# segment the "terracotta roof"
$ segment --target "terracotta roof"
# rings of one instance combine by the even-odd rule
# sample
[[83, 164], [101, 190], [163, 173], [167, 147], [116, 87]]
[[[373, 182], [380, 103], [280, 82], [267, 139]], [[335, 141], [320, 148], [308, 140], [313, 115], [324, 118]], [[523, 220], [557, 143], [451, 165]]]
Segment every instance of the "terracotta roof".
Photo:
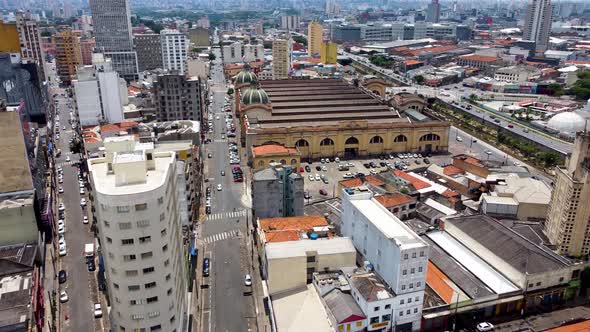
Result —
[[309, 230], [317, 226], [327, 226], [328, 224], [324, 216], [297, 216], [295, 217], [291, 217], [269, 218], [259, 220], [260, 226], [265, 232], [272, 231], [282, 231], [287, 230], [300, 231], [304, 231]]
[[418, 190], [427, 188], [431, 186], [430, 184], [412, 176], [409, 174], [403, 171], [399, 170], [394, 170], [393, 173], [397, 176], [409, 182], [413, 185], [416, 190]]
[[463, 170], [460, 169], [452, 165], [450, 165], [443, 168], [443, 173], [448, 176], [451, 176], [464, 173]]
[[534, 102], [531, 100], [526, 100], [518, 102], [515, 104], [519, 106], [525, 106], [530, 105]]
[[294, 241], [298, 241], [300, 238], [298, 232], [299, 231], [291, 230], [286, 230], [282, 231], [271, 231], [265, 232], [265, 237], [267, 242], [277, 242]]
[[127, 122], [123, 122], [119, 123], [119, 127], [122, 128], [126, 128], [133, 127], [138, 125], [138, 122], [132, 121], [125, 121]]
[[363, 183], [361, 179], [359, 178], [354, 178], [352, 179], [344, 180], [339, 182], [340, 185], [347, 188], [353, 188], [358, 187], [363, 185]]
[[473, 157], [467, 157], [464, 161], [467, 163], [477, 166], [483, 167], [483, 165], [480, 160], [477, 159]]
[[586, 65], [590, 65], [590, 61], [574, 60], [568, 60], [564, 62], [567, 64], [573, 64]]
[[100, 132], [116, 131], [120, 131], [121, 129], [120, 127], [114, 124], [108, 124], [101, 126], [100, 130], [102, 131]]
[[590, 320], [585, 321], [569, 325], [559, 327], [551, 329], [545, 330], [547, 332], [586, 332], [590, 331]]
[[499, 60], [499, 58], [491, 56], [471, 55], [464, 55], [466, 56], [461, 56], [460, 58], [467, 61], [490, 62], [495, 62]]
[[441, 271], [429, 260], [428, 262], [427, 269], [426, 282], [437, 294], [442, 299], [448, 304], [452, 303], [453, 299], [454, 290], [448, 285], [449, 278]]
[[416, 60], [408, 60], [403, 63], [407, 66], [413, 65], [422, 64], [423, 64], [423, 62]]
[[366, 176], [365, 179], [368, 182], [376, 186], [383, 186], [385, 183], [378, 179], [372, 176]]
[[458, 47], [454, 45], [446, 45], [444, 46], [426, 47], [412, 50], [408, 52], [407, 53], [407, 54], [415, 56], [417, 56], [425, 52], [438, 54], [436, 53], [443, 53], [452, 50], [457, 49]]
[[265, 145], [261, 145], [252, 147], [252, 152], [254, 157], [260, 156], [271, 155], [299, 155], [297, 148], [288, 148], [283, 145], [275, 144], [267, 144]]
[[101, 141], [95, 138], [89, 137], [91, 138], [84, 138], [84, 142], [87, 143], [100, 143]]
[[457, 192], [449, 189], [446, 189], [441, 195], [447, 198], [452, 198], [458, 196], [460, 196], [460, 193]]
[[388, 194], [380, 196], [376, 196], [375, 199], [382, 205], [387, 208], [409, 203], [414, 201], [415, 200], [411, 197], [400, 193], [396, 193], [392, 194]]

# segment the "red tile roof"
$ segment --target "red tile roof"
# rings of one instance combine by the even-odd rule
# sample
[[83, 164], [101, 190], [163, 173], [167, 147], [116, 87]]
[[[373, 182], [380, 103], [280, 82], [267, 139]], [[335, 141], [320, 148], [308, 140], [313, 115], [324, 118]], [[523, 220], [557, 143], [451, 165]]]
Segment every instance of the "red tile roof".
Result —
[[424, 189], [429, 187], [431, 186], [430, 184], [412, 176], [412, 175], [400, 170], [394, 170], [393, 173], [397, 176], [409, 182], [413, 185], [416, 190]]
[[463, 170], [460, 169], [452, 165], [450, 165], [443, 168], [443, 173], [448, 176], [459, 175], [457, 174], [462, 174], [464, 173]]
[[569, 325], [559, 327], [551, 329], [545, 330], [547, 332], [586, 332], [590, 331], [590, 320], [585, 321]]
[[327, 226], [328, 224], [324, 216], [299, 216], [297, 217], [271, 218], [259, 219], [260, 227], [263, 231], [267, 242], [274, 242], [295, 241], [300, 240], [299, 233], [308, 231], [313, 229], [313, 227], [318, 227]]
[[256, 157], [268, 155], [299, 155], [297, 148], [288, 148], [283, 145], [275, 144], [267, 144], [265, 145], [256, 146], [252, 148], [253, 156]]
[[365, 179], [368, 182], [376, 186], [383, 186], [385, 183], [378, 179], [372, 176], [366, 176]]
[[414, 201], [415, 200], [411, 197], [400, 193], [396, 193], [392, 194], [388, 194], [374, 197], [382, 205], [387, 208], [393, 207], [409, 203]]
[[429, 260], [428, 262], [427, 269], [426, 282], [437, 294], [442, 299], [448, 304], [452, 303], [453, 299], [454, 290], [448, 285], [449, 278], [440, 270]]
[[458, 196], [460, 196], [460, 193], [457, 192], [449, 189], [446, 189], [441, 195], [447, 198], [452, 198]]
[[461, 59], [468, 61], [488, 62], [495, 62], [499, 60], [499, 58], [491, 56], [473, 55], [464, 55], [466, 56], [461, 56]]
[[407, 66], [408, 66], [420, 64], [423, 64], [423, 62], [416, 60], [408, 60], [403, 63]]
[[[362, 179], [360, 178], [355, 178], [351, 179], [345, 180], [339, 182], [341, 186], [348, 188], [355, 188], [363, 185], [364, 183]], [[376, 186], [383, 186], [385, 183], [378, 179], [374, 177], [369, 175], [364, 178], [366, 182], [370, 183]]]

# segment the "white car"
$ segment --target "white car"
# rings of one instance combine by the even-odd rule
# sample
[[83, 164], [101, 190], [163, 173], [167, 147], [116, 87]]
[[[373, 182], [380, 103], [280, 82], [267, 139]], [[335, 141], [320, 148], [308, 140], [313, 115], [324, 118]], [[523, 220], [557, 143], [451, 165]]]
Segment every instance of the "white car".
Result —
[[246, 274], [245, 277], [244, 282], [245, 286], [251, 286], [252, 284], [252, 279], [250, 274]]
[[343, 176], [343, 178], [348, 179], [350, 179], [354, 177], [354, 175], [352, 173], [348, 172], [349, 173], [345, 173]]
[[315, 179], [316, 181], [320, 181], [321, 179], [320, 175], [316, 173], [315, 175]]
[[371, 169], [370, 172], [370, 174], [375, 175], [377, 174], [377, 171], [373, 169]]
[[60, 211], [64, 211], [65, 209], [65, 204], [63, 203], [59, 203], [58, 210]]
[[336, 156], [334, 160], [336, 163], [340, 162], [340, 159], [337, 157]]
[[221, 184], [218, 184], [217, 187], [217, 191], [221, 191], [222, 189], [222, 188]]
[[64, 127], [63, 125], [62, 130], [64, 130], [65, 132], [66, 128], [65, 125]]
[[67, 253], [67, 251], [65, 243], [63, 245], [59, 245], [59, 256], [65, 256]]
[[101, 318], [103, 314], [102, 310], [101, 305], [100, 303], [95, 303], [94, 306], [94, 317], [97, 318]]
[[482, 323], [477, 324], [476, 329], [478, 332], [482, 332], [493, 331], [494, 327], [495, 326], [490, 323], [486, 322], [482, 322]]
[[314, 181], [315, 179], [313, 175], [311, 174], [309, 174], [308, 177], [310, 181]]
[[82, 188], [80, 188], [80, 192], [79, 190], [80, 195], [84, 195], [85, 193], [84, 189]]
[[323, 166], [321, 167], [322, 171], [327, 171], [327, 167], [325, 166]]
[[86, 204], [86, 199], [84, 198], [82, 198], [80, 202], [80, 204], [83, 208]]
[[62, 186], [59, 186], [58, 189], [58, 193], [64, 193], [64, 190]]
[[65, 237], [63, 235], [59, 234], [58, 245], [61, 247], [63, 244], [65, 247]]
[[219, 120], [221, 118], [218, 116], [216, 116], [216, 120]]
[[63, 171], [63, 167], [61, 165], [57, 167], [58, 172], [62, 172]]
[[65, 230], [65, 225], [59, 225], [58, 228], [58, 234], [65, 234], [66, 228]]
[[66, 291], [61, 291], [60, 294], [60, 303], [64, 303], [68, 301], [69, 300], [68, 293], [67, 295]]
[[70, 156], [66, 156], [65, 161], [68, 162], [71, 160]]
[[89, 222], [89, 220], [87, 216], [84, 216], [83, 219], [83, 224], [88, 224]]

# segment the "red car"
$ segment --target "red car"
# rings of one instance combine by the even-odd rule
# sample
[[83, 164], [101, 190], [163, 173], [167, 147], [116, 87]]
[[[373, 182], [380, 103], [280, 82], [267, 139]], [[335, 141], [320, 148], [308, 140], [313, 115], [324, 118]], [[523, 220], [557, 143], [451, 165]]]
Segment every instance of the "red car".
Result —
[[300, 167], [300, 173], [303, 173], [305, 171], [303, 167]]
[[328, 193], [327, 192], [325, 189], [320, 189], [319, 192], [321, 195], [326, 196], [327, 196]]
[[511, 128], [513, 128], [513, 126], [514, 125], [510, 124], [506, 127]]

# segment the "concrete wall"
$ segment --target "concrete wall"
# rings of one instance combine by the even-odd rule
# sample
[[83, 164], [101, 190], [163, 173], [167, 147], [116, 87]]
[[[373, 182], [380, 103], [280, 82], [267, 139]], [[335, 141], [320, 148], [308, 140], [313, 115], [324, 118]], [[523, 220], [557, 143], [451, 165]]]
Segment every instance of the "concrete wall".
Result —
[[103, 104], [103, 108], [105, 120], [109, 123], [121, 123], [124, 119], [120, 91], [119, 78], [117, 72], [113, 71], [112, 72], [98, 73], [97, 74]]
[[307, 283], [306, 268], [306, 256], [302, 256], [300, 257], [293, 257], [277, 259], [271, 259], [267, 261], [268, 271], [268, 279], [269, 293], [271, 296], [283, 292], [303, 287], [305, 287]]
[[266, 181], [252, 181], [252, 196], [253, 200], [252, 205], [255, 218], [267, 218], [282, 217], [283, 213], [278, 211], [282, 210], [284, 204], [283, 200], [284, 194], [282, 188], [276, 180], [270, 180]]
[[519, 204], [517, 216], [518, 220], [536, 220], [545, 219], [547, 215], [548, 205], [549, 204], [520, 203]]
[[80, 122], [82, 126], [97, 125], [102, 118], [102, 114], [98, 90], [98, 85], [96, 81], [93, 80], [89, 81], [74, 81], [75, 98], [80, 118]]
[[26, 243], [37, 242], [39, 238], [39, 234], [33, 205], [31, 200], [31, 202], [22, 206], [16, 206], [12, 208], [6, 208], [0, 209], [0, 245], [8, 245], [28, 242]]

